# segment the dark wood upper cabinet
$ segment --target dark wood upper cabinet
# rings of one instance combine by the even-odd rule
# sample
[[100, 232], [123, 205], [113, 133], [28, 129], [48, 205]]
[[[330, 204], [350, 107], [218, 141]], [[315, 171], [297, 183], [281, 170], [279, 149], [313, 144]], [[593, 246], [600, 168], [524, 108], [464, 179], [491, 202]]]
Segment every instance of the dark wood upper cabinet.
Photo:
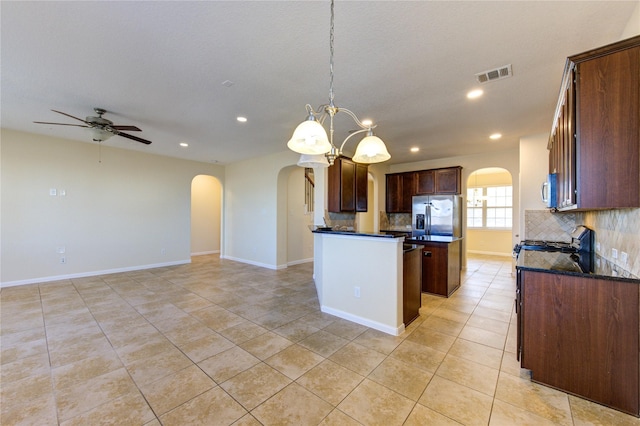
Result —
[[355, 163], [355, 204], [356, 212], [367, 212], [368, 194], [368, 166], [364, 164]]
[[436, 169], [434, 170], [435, 174], [436, 194], [461, 194], [461, 167], [450, 167], [452, 168]]
[[412, 196], [419, 195], [461, 194], [461, 173], [462, 167], [456, 165], [456, 167], [387, 174], [386, 177], [386, 213], [411, 213], [412, 207]]
[[640, 207], [640, 35], [623, 41], [567, 58], [561, 93], [556, 112], [556, 116], [549, 142], [549, 172], [557, 174], [558, 185], [557, 192], [559, 210], [586, 210]]
[[412, 197], [415, 193], [415, 172], [409, 172], [403, 173], [386, 174], [386, 213], [411, 213], [412, 205]]
[[461, 166], [437, 169], [424, 170], [416, 172], [416, 191], [415, 195], [457, 194], [461, 194]]
[[416, 195], [428, 195], [435, 194], [436, 190], [435, 179], [435, 174], [434, 170], [425, 170], [416, 172]]
[[349, 212], [367, 212], [368, 170], [368, 165], [358, 164], [347, 158], [341, 157], [335, 160], [334, 165], [328, 168], [328, 211], [336, 213]]

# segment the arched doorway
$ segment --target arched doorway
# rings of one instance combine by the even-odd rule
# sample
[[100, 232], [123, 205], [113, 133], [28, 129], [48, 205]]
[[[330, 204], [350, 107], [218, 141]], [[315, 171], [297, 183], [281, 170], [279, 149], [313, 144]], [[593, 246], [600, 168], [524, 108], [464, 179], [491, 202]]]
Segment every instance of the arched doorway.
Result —
[[509, 171], [503, 168], [491, 167], [477, 170], [470, 174], [467, 181], [466, 206], [466, 229], [465, 236], [466, 250], [468, 254], [482, 254], [502, 256], [511, 256], [512, 250], [513, 204], [513, 192], [512, 177]]
[[313, 260], [313, 236], [309, 227], [313, 225], [313, 202], [309, 197], [312, 192], [310, 181], [313, 182], [313, 177], [305, 173], [305, 169], [300, 167], [288, 168], [289, 173], [287, 181], [287, 195], [286, 199], [287, 209], [287, 265], [291, 265], [310, 262]]
[[191, 185], [191, 256], [220, 253], [221, 237], [222, 186], [219, 180], [213, 176], [205, 175], [199, 175], [193, 178]]
[[371, 173], [368, 173], [368, 179], [367, 183], [368, 187], [367, 208], [367, 212], [356, 213], [356, 228], [358, 232], [373, 233], [376, 229], [375, 211], [376, 211], [375, 194], [376, 196], [375, 187], [375, 180]]

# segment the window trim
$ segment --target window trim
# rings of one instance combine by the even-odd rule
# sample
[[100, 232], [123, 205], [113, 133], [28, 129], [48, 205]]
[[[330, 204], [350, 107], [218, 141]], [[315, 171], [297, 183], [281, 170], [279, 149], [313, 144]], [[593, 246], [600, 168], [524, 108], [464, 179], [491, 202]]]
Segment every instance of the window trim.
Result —
[[[498, 184], [494, 185], [472, 186], [467, 186], [467, 197], [466, 201], [467, 205], [466, 207], [467, 228], [473, 230], [502, 231], [506, 231], [513, 230], [513, 214], [514, 210], [513, 203], [513, 185]], [[510, 188], [511, 190], [511, 204], [507, 206], [495, 206], [487, 207], [487, 188], [501, 188], [499, 187]], [[487, 209], [497, 209], [500, 208], [511, 209], [511, 224], [507, 227], [490, 227], [486, 225], [487, 221]], [[482, 226], [474, 226], [469, 224], [469, 209], [473, 208], [481, 209], [482, 213], [481, 217], [482, 221]], [[478, 188], [482, 190], [481, 206], [469, 206], [468, 204], [470, 200], [469, 196], [469, 192]]]

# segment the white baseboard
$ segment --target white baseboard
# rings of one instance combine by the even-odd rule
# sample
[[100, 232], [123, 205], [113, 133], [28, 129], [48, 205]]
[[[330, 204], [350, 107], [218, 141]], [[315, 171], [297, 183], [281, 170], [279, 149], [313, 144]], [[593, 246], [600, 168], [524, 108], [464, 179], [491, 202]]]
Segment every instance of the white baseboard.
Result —
[[234, 261], [261, 267], [274, 270], [285, 269], [287, 268], [287, 265], [274, 265], [257, 262], [241, 258], [225, 255], [221, 255], [220, 258]]
[[389, 326], [375, 321], [364, 318], [339, 310], [322, 305], [321, 307], [321, 311], [355, 323], [363, 325], [391, 335], [397, 336], [403, 333], [406, 325], [402, 324], [398, 327]]
[[153, 264], [132, 266], [131, 267], [117, 268], [105, 270], [85, 272], [73, 274], [61, 275], [35, 278], [31, 279], [4, 282], [0, 283], [0, 288], [12, 287], [15, 286], [32, 284], [43, 283], [68, 279], [79, 278], [118, 273], [149, 269], [186, 264], [191, 263], [191, 259], [183, 260]]
[[214, 250], [212, 251], [207, 251], [191, 253], [191, 256], [196, 256], [207, 255], [216, 254], [220, 253], [220, 250]]
[[304, 259], [288, 262], [287, 265], [290, 266], [307, 263], [310, 263], [314, 261], [314, 259], [312, 258], [306, 258], [308, 259]]
[[490, 255], [495, 256], [508, 257], [512, 257], [512, 253], [496, 252], [483, 251], [473, 250], [467, 250], [467, 253], [474, 254]]

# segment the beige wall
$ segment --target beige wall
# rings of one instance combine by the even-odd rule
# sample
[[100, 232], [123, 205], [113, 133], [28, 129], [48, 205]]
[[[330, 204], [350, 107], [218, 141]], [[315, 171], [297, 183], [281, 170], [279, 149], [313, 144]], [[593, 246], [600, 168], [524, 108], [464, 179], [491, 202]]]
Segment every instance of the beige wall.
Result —
[[[112, 148], [106, 142], [101, 148], [101, 164], [98, 144], [72, 141], [1, 129], [1, 243], [0, 280], [3, 286], [157, 266], [190, 262], [190, 199], [192, 178], [201, 173], [224, 179], [224, 168], [215, 165], [147, 154], [141, 152]], [[66, 263], [60, 264], [60, 257], [65, 257]], [[52, 189], [56, 190], [56, 195], [49, 195]]]
[[640, 34], [640, 2], [638, 2], [634, 10], [631, 15], [626, 27], [623, 31], [621, 35], [621, 39], [629, 38]]
[[284, 151], [279, 153], [229, 164], [225, 168], [223, 220], [223, 239], [221, 257], [274, 269], [285, 268], [287, 264], [287, 216], [289, 174], [298, 168], [296, 164], [300, 156], [290, 151]]
[[541, 198], [541, 184], [546, 181], [549, 168], [548, 165], [548, 155], [547, 146], [549, 134], [545, 133], [520, 139], [520, 181], [519, 179], [521, 197], [520, 202], [520, 228], [517, 230], [521, 240], [530, 237], [525, 234], [525, 229], [524, 212], [527, 210], [537, 210], [546, 208]]

